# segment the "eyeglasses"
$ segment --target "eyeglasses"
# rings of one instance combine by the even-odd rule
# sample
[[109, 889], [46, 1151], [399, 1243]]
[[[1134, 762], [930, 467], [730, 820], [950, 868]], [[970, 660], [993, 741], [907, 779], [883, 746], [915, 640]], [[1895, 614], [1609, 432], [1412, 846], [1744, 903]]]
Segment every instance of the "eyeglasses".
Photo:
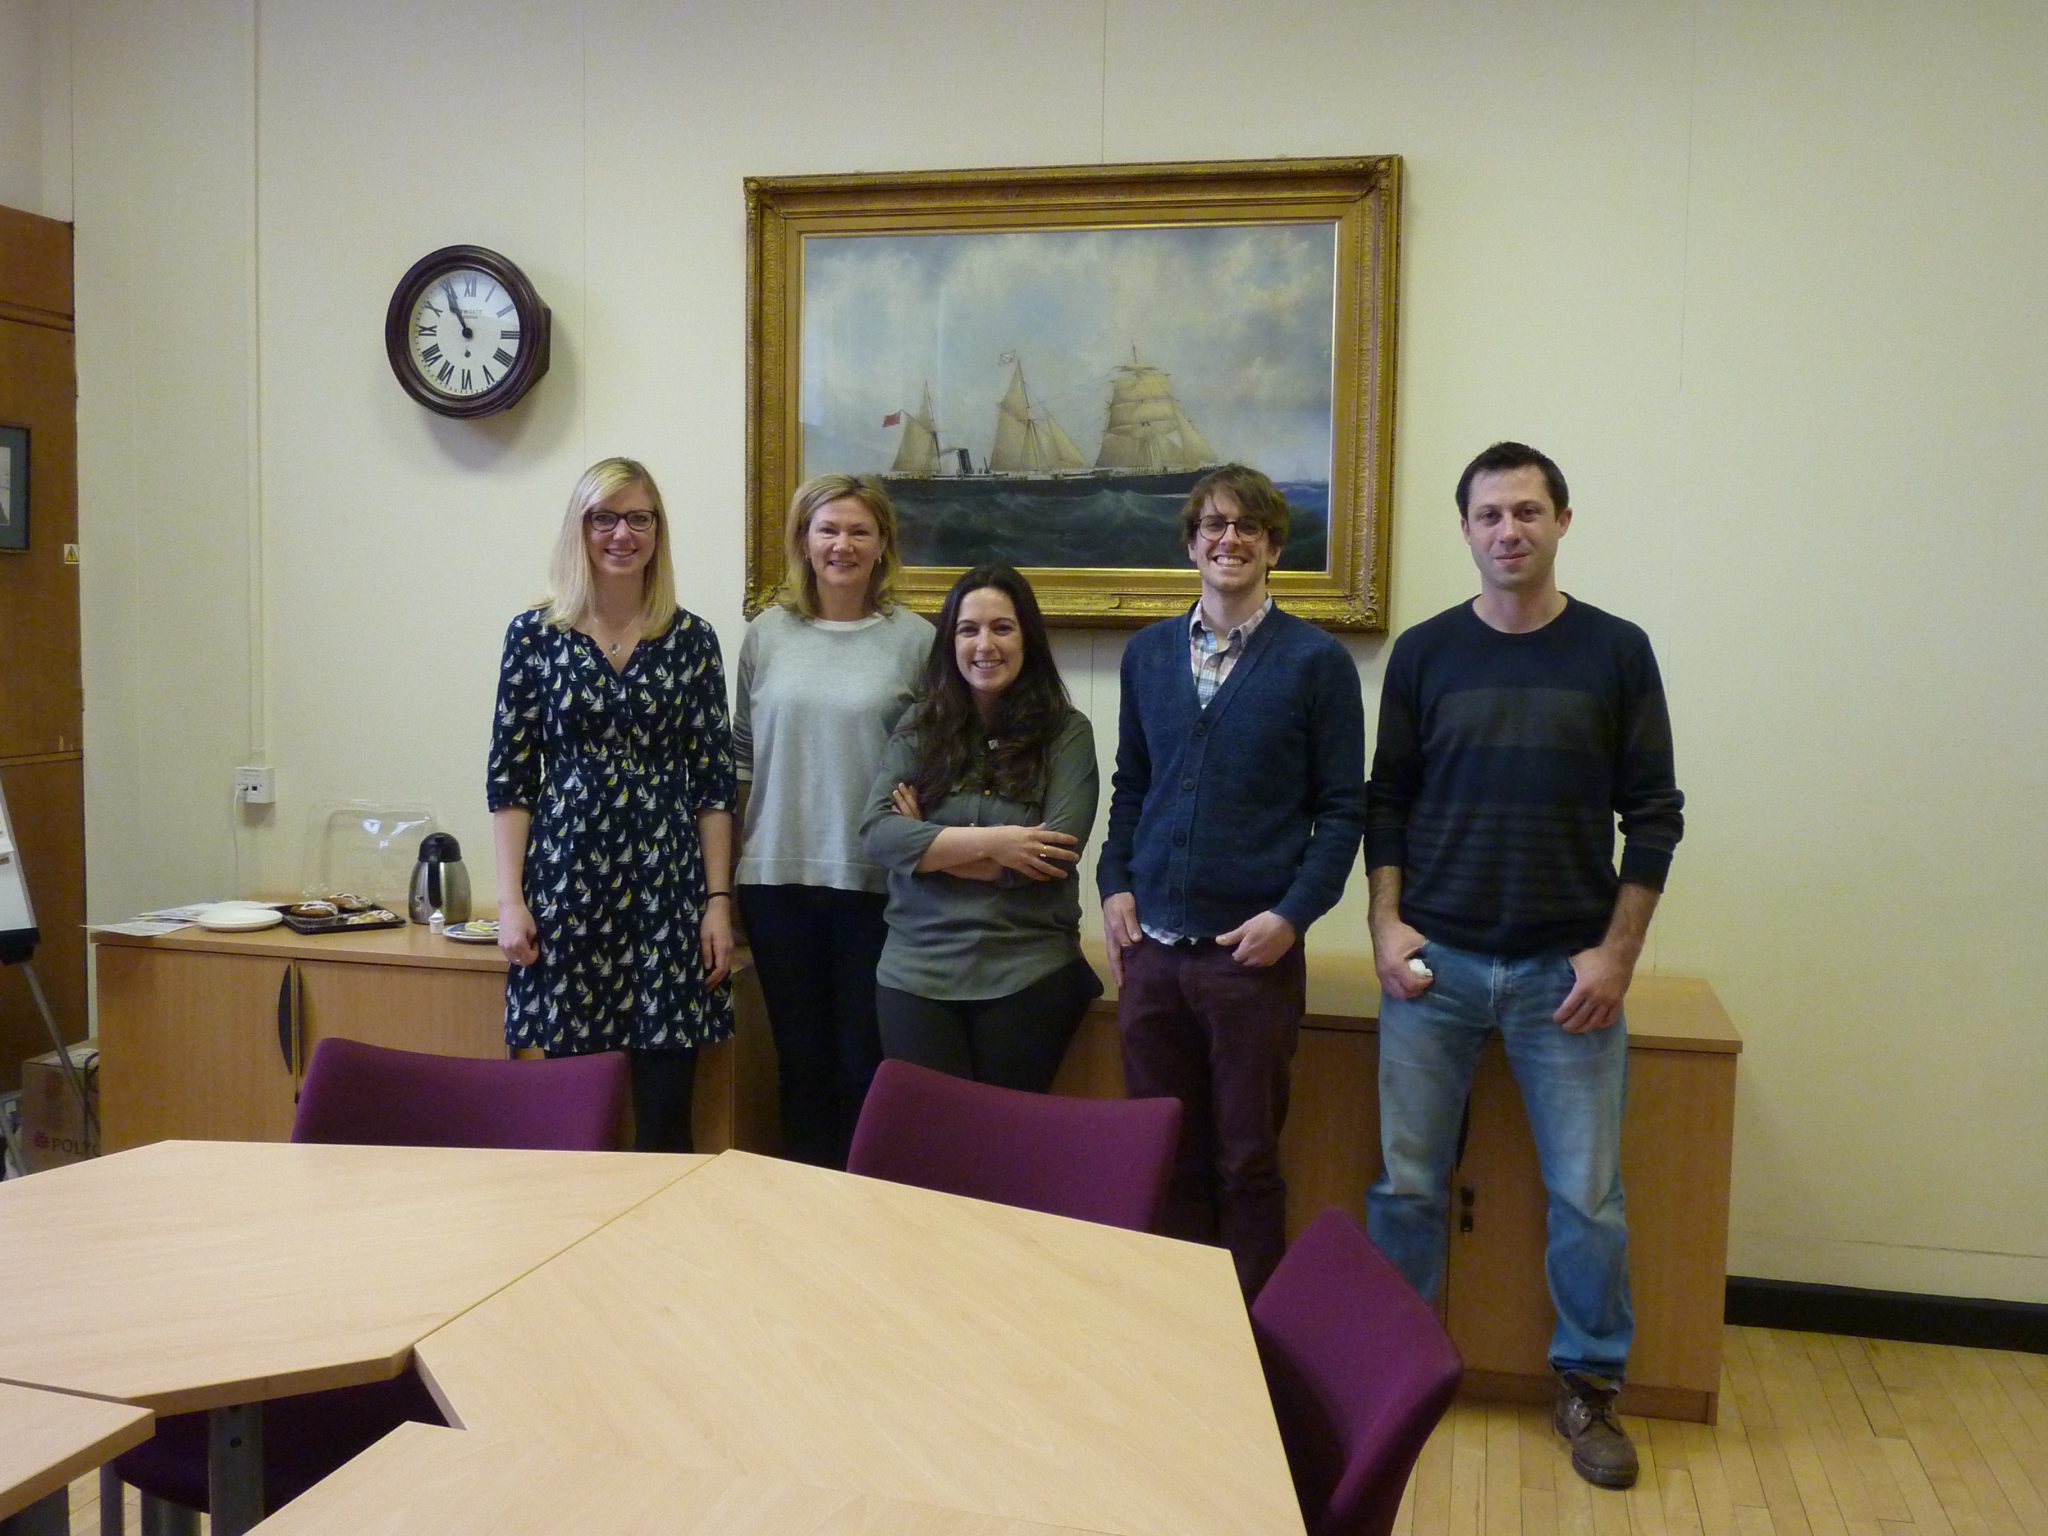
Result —
[[1264, 523], [1242, 517], [1226, 517], [1220, 514], [1208, 513], [1197, 519], [1196, 527], [1202, 536], [1211, 540], [1221, 538], [1227, 529], [1235, 529], [1239, 537], [1248, 541], [1257, 539], [1265, 533]]
[[623, 521], [629, 530], [637, 534], [647, 533], [655, 527], [657, 519], [654, 512], [646, 510], [635, 510], [623, 513], [607, 510], [597, 510], [586, 513], [586, 520], [592, 529], [601, 534], [610, 534]]

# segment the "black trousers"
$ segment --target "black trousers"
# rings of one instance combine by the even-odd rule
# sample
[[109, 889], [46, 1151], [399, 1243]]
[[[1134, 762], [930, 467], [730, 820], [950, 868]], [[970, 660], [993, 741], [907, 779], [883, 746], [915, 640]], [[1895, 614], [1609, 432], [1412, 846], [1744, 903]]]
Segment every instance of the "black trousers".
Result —
[[1015, 993], [992, 1000], [940, 1001], [879, 985], [875, 992], [884, 1054], [964, 1078], [1037, 1093], [1048, 1092], [1088, 1004], [1103, 993], [1102, 983], [1085, 960], [1078, 959]]
[[[634, 1120], [634, 1151], [691, 1153], [693, 1096], [698, 1047], [671, 1049], [628, 1049], [631, 1100]], [[550, 1058], [581, 1053], [549, 1051]]]
[[737, 894], [778, 1054], [783, 1155], [806, 1163], [843, 1169], [856, 1120], [882, 1055], [875, 1010], [875, 972], [886, 937], [884, 894], [799, 885], [741, 885]]

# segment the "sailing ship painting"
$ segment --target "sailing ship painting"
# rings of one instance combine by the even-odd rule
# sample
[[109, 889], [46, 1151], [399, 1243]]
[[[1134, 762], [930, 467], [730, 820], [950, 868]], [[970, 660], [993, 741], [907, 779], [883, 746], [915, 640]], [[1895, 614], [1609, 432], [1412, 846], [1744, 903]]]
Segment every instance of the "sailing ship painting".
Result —
[[[939, 480], [971, 481], [973, 490], [1015, 489], [1018, 476], [1030, 483], [1022, 488], [1060, 495], [1084, 495], [1111, 488], [1154, 494], [1185, 495], [1204, 471], [1223, 462], [1183, 412], [1166, 374], [1139, 361], [1134, 346], [1131, 362], [1117, 367], [1108, 402], [1100, 447], [1093, 466], [1045, 407], [1032, 401], [1021, 362], [1013, 350], [998, 359], [1012, 368], [1008, 389], [996, 408], [992, 446], [977, 471], [969, 448], [942, 448], [927, 383], [919, 411], [901, 413], [903, 437], [890, 471], [883, 477], [895, 494], [919, 495]], [[948, 492], [971, 488], [944, 486]]]
[[[996, 559], [1037, 568], [1186, 568], [1177, 516], [1192, 485], [1218, 464], [1237, 460], [1267, 470], [1289, 498], [1292, 527], [1282, 566], [1319, 571], [1328, 567], [1331, 258], [1327, 232], [1236, 226], [1224, 229], [1126, 229], [833, 240], [806, 260], [803, 408], [805, 474], [833, 468], [880, 474], [897, 507], [902, 558], [910, 566], [959, 567]], [[1105, 349], [1100, 338], [1122, 332], [1141, 338]], [[1267, 324], [1246, 324], [1247, 303]]]

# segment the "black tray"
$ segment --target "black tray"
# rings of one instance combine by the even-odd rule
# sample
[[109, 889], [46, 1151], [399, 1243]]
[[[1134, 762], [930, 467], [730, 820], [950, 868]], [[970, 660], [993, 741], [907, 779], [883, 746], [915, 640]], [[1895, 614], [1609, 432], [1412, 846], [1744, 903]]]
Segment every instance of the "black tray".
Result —
[[388, 909], [374, 907], [361, 912], [337, 914], [333, 916], [302, 917], [288, 912], [282, 913], [284, 923], [297, 933], [307, 935], [366, 931], [406, 926], [406, 919]]

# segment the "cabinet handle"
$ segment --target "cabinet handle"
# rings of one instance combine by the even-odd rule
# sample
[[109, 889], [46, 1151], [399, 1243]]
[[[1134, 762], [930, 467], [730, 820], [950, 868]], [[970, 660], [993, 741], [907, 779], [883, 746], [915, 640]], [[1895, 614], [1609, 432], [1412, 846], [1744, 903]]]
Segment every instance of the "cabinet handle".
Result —
[[296, 968], [288, 963], [282, 975], [278, 996], [276, 1014], [278, 1044], [284, 1067], [289, 1072], [294, 1071], [294, 1055], [296, 1012], [293, 984]]
[[1476, 1193], [1474, 1187], [1468, 1184], [1460, 1186], [1459, 1192], [1460, 1206], [1459, 1225], [1458, 1229], [1461, 1234], [1470, 1234], [1474, 1228], [1473, 1215]]

